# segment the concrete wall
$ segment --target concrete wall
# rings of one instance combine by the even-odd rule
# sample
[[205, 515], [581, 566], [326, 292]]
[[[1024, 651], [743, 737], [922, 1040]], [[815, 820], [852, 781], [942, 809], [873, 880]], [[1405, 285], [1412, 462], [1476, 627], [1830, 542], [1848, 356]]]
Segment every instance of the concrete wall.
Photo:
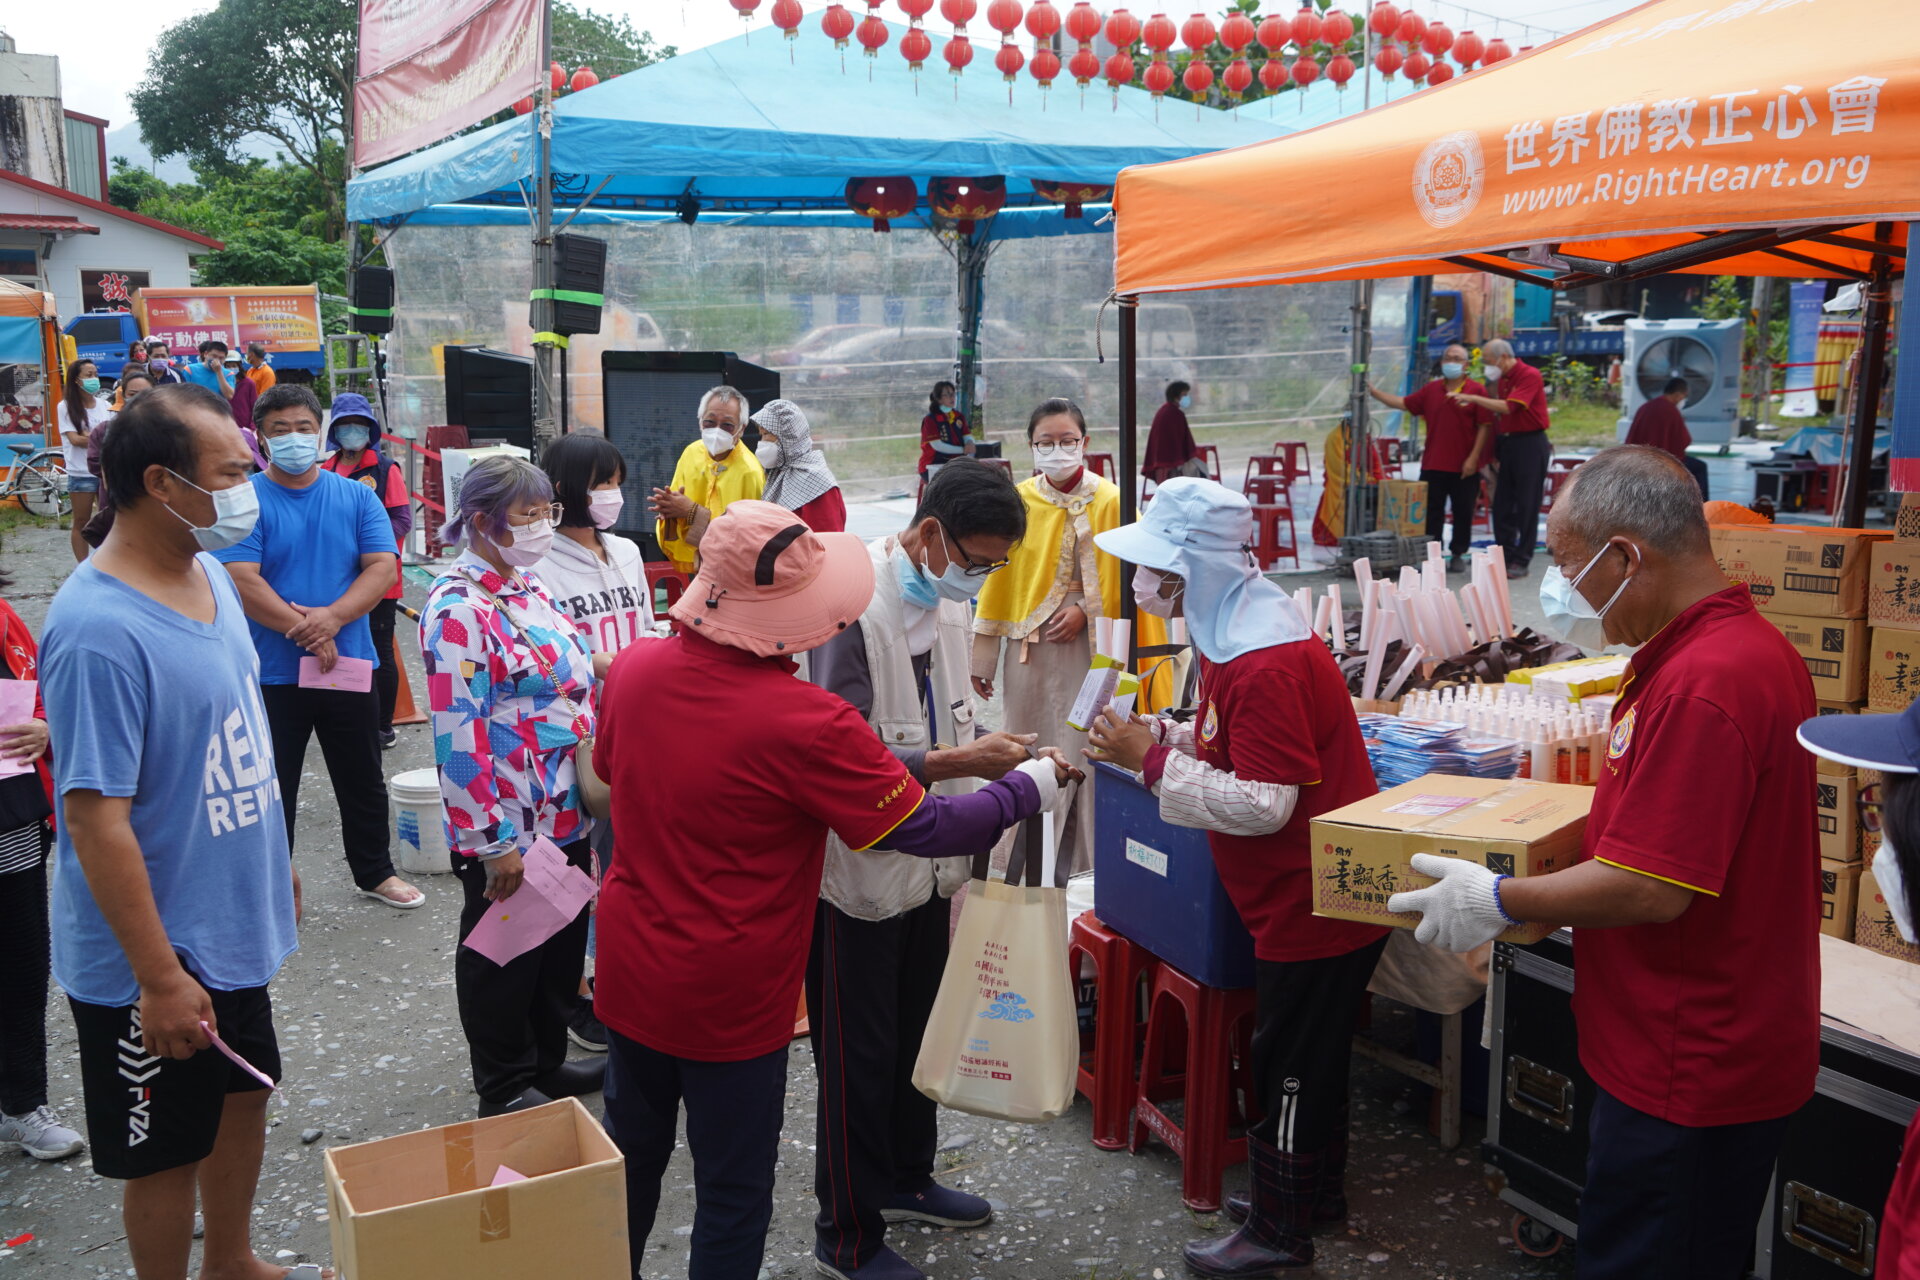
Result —
[[71, 236], [58, 240], [44, 262], [45, 287], [55, 294], [58, 310], [63, 319], [82, 313], [79, 271], [83, 269], [139, 270], [149, 272], [151, 286], [176, 287], [191, 285], [190, 253], [205, 252], [198, 244], [55, 196], [28, 190], [13, 184], [0, 183], [0, 208], [9, 212], [76, 217], [86, 224], [100, 227], [100, 234]]
[[67, 187], [65, 151], [65, 123], [60, 96], [58, 58], [0, 50], [0, 167], [53, 185]]

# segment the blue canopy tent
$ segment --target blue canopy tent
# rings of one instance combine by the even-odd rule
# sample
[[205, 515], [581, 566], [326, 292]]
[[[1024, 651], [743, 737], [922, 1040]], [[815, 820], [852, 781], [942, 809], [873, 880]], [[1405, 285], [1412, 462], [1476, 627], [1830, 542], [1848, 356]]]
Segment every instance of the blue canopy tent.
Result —
[[[933, 62], [915, 78], [897, 52], [904, 28], [895, 26], [869, 77], [859, 54], [844, 58], [820, 40], [791, 45], [770, 31], [721, 42], [601, 83], [552, 104], [548, 192], [539, 191], [539, 111], [486, 127], [361, 174], [348, 183], [348, 217], [376, 225], [529, 225], [539, 246], [547, 194], [559, 225], [671, 219], [740, 225], [869, 226], [845, 201], [850, 178], [909, 176], [921, 195], [915, 213], [894, 225], [951, 236], [960, 275], [959, 391], [964, 409], [972, 388], [986, 264], [995, 243], [1019, 237], [1104, 232], [1104, 205], [1073, 219], [1032, 189], [1031, 180], [1109, 185], [1122, 168], [1257, 143], [1359, 110], [1363, 95], [1357, 82], [1344, 93], [1324, 84], [1229, 112], [1096, 82], [1084, 94], [1065, 76], [1045, 95], [1028, 75], [1009, 89], [989, 64], [955, 77]], [[966, 235], [932, 216], [925, 197], [933, 177], [1004, 177], [1007, 208]], [[537, 434], [552, 431], [536, 404]], [[552, 347], [540, 345], [543, 370]]]

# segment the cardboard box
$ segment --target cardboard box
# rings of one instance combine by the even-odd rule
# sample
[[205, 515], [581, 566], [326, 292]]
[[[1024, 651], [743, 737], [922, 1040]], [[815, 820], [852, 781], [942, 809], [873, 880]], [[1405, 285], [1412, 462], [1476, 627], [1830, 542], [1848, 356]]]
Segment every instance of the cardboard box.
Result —
[[1896, 516], [1894, 532], [1896, 540], [1920, 539], [1920, 494], [1906, 493], [1901, 495], [1901, 502]]
[[[623, 1159], [607, 1134], [575, 1098], [526, 1110], [329, 1150], [323, 1154], [334, 1266], [342, 1280], [413, 1280], [441, 1276], [516, 1278], [563, 1274], [568, 1280], [630, 1280]], [[524, 1180], [492, 1186], [502, 1166], [524, 1176]]]
[[1862, 834], [1856, 802], [1858, 783], [1853, 777], [1822, 775], [1816, 777], [1816, 817], [1821, 860], [1844, 864], [1859, 862], [1863, 858]]
[[1874, 547], [1871, 557], [1868, 596], [1868, 619], [1873, 626], [1920, 631], [1920, 541], [1897, 539]]
[[[1432, 880], [1410, 871], [1410, 857], [1418, 851], [1474, 860], [1492, 870], [1517, 877], [1543, 875], [1572, 865], [1578, 854], [1594, 788], [1541, 782], [1429, 775], [1315, 818], [1311, 824], [1315, 915], [1406, 928], [1417, 926], [1418, 915], [1390, 913], [1385, 905], [1393, 892], [1426, 887]], [[1552, 926], [1528, 924], [1502, 933], [1503, 940], [1530, 944], [1552, 933]]]
[[1378, 528], [1403, 536], [1424, 537], [1427, 531], [1428, 497], [1425, 481], [1410, 481], [1395, 479], [1383, 479], [1380, 483], [1380, 510]]
[[1855, 945], [1911, 963], [1920, 963], [1920, 945], [1910, 944], [1900, 937], [1880, 888], [1868, 868], [1859, 877], [1854, 938]]
[[1863, 867], [1860, 863], [1843, 864], [1822, 858], [1820, 867], [1821, 889], [1821, 932], [1848, 941], [1854, 938], [1858, 901], [1857, 896]]
[[[1816, 715], [1860, 714], [1865, 708], [1865, 701], [1845, 702], [1816, 701]], [[1823, 756], [1815, 756], [1816, 769], [1819, 774], [1828, 776], [1851, 777], [1856, 773], [1853, 766], [1840, 763]]]
[[1920, 692], [1920, 633], [1890, 628], [1873, 628], [1870, 634], [1866, 692], [1866, 711], [1870, 713], [1902, 712]]
[[1869, 566], [1873, 552], [1892, 539], [1883, 531], [1779, 525], [1715, 525], [1710, 529], [1715, 557], [1722, 571], [1732, 580], [1746, 584], [1759, 610], [1811, 618], [1859, 618], [1865, 616]]
[[1806, 618], [1775, 613], [1763, 615], [1788, 641], [1805, 664], [1811, 677], [1816, 698], [1841, 703], [1856, 701], [1865, 696], [1868, 627], [1861, 619]]

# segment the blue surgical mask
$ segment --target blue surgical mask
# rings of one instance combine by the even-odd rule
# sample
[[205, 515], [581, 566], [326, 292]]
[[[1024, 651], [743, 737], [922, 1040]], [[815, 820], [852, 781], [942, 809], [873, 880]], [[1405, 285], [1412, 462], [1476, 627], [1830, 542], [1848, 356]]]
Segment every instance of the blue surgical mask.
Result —
[[941, 533], [945, 546], [951, 547], [948, 565], [939, 577], [932, 582], [939, 596], [957, 603], [971, 603], [983, 588], [986, 579], [984, 575], [968, 575], [957, 544], [943, 527]]
[[370, 442], [371, 436], [370, 429], [364, 426], [340, 426], [335, 429], [335, 437], [341, 449], [350, 452], [355, 452], [365, 449]]
[[1464, 375], [1465, 365], [1459, 362], [1443, 362], [1440, 367], [1443, 377], [1449, 381], [1461, 379]]
[[910, 560], [903, 549], [896, 547], [894, 555], [902, 598], [908, 604], [921, 610], [930, 612], [937, 609], [940, 596], [933, 582], [927, 579], [921, 569]]
[[1595, 651], [1605, 648], [1608, 643], [1603, 626], [1604, 616], [1625, 590], [1633, 575], [1628, 575], [1604, 605], [1596, 609], [1577, 591], [1577, 586], [1609, 548], [1604, 545], [1575, 578], [1569, 581], [1556, 565], [1549, 567], [1540, 587], [1539, 596], [1545, 615], [1545, 626], [1564, 640], [1581, 648]]
[[168, 510], [189, 526], [198, 546], [204, 551], [215, 552], [232, 546], [245, 539], [253, 530], [258, 520], [259, 508], [258, 492], [250, 482], [215, 491], [207, 491], [169, 469], [169, 473], [189, 486], [207, 494], [212, 500], [215, 518], [210, 526], [196, 526], [169, 506]]
[[1184, 411], [1192, 407], [1192, 398], [1190, 394], [1180, 396], [1178, 402], [1178, 407]]
[[317, 435], [300, 432], [292, 432], [266, 442], [269, 456], [273, 464], [285, 473], [292, 475], [303, 474], [317, 464], [319, 453], [319, 439]]

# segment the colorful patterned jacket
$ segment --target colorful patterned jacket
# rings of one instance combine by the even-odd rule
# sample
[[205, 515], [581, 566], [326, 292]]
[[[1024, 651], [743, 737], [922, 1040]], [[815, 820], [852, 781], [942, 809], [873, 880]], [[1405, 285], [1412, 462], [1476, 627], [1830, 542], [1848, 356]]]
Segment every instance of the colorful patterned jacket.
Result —
[[[579, 805], [573, 752], [581, 737], [592, 733], [592, 659], [571, 621], [561, 614], [536, 576], [523, 573], [510, 582], [468, 550], [435, 581], [421, 618], [420, 643], [426, 671], [448, 844], [464, 857], [527, 849], [540, 834], [563, 846], [584, 836], [588, 818]], [[528, 643], [530, 639], [568, 697], [560, 697]]]

